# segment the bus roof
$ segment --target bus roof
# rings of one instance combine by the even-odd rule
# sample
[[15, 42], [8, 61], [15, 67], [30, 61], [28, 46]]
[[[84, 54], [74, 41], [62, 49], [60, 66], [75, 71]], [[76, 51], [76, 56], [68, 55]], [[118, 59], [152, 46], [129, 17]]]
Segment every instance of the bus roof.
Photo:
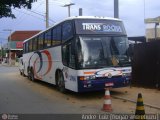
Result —
[[122, 21], [120, 19], [108, 17], [104, 17], [92, 16], [72, 16], [74, 17], [69, 17], [64, 20], [64, 21], [67, 20], [80, 19], [100, 19], [113, 20]]
[[109, 20], [122, 21], [121, 19], [114, 18], [110, 17], [106, 17], [92, 16], [71, 16], [73, 17], [69, 17], [61, 21], [56, 23], [50, 27], [44, 30], [33, 36], [32, 37], [25, 40], [22, 42], [24, 43], [30, 39], [35, 37], [36, 36], [37, 36], [42, 33], [46, 31], [59, 24], [67, 20], [71, 20], [80, 19], [101, 19], [106, 20], [104, 19]]

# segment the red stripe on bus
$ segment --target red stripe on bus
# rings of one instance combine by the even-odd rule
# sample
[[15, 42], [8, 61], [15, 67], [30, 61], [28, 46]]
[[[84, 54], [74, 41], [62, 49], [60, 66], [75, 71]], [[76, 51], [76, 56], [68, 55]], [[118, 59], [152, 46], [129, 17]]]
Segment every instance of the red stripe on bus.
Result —
[[39, 77], [37, 74], [37, 73], [35, 69], [35, 65], [37, 61], [39, 58], [35, 58], [37, 59], [35, 60], [33, 66], [34, 72], [34, 76], [35, 74], [36, 79], [42, 80], [42, 77]]
[[44, 53], [45, 53], [48, 59], [48, 67], [46, 73], [43, 74], [43, 76], [44, 76], [50, 72], [52, 65], [52, 58], [50, 53], [48, 52], [50, 51], [45, 50], [41, 52]]

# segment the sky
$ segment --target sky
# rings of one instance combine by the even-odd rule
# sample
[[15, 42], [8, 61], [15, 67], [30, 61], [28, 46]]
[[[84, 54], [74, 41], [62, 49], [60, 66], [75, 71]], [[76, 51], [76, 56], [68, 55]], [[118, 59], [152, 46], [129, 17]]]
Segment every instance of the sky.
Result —
[[[144, 19], [149, 18], [154, 18], [160, 16], [160, 0], [119, 0], [119, 17], [123, 22], [125, 26], [126, 30], [127, 33], [129, 37], [134, 36], [144, 36], [145, 34], [145, 30], [146, 26], [144, 22]], [[79, 12], [79, 8], [83, 8], [83, 15], [86, 16], [97, 16], [114, 17], [114, 0], [49, 0], [49, 25], [51, 26], [56, 22], [58, 22], [68, 17], [68, 9], [67, 7], [63, 7], [63, 5], [70, 3], [75, 3], [75, 5], [71, 6], [71, 16], [78, 16]], [[9, 29], [13, 32], [17, 30], [45, 30], [45, 1], [47, 0], [36, 0], [38, 1], [32, 4], [32, 9], [30, 10], [26, 9], [16, 9], [18, 8], [12, 9], [16, 17], [16, 19], [8, 18], [1, 18], [0, 21], [0, 41], [2, 44], [6, 42], [8, 40], [6, 40], [10, 33], [10, 31], [5, 31], [3, 30]]]

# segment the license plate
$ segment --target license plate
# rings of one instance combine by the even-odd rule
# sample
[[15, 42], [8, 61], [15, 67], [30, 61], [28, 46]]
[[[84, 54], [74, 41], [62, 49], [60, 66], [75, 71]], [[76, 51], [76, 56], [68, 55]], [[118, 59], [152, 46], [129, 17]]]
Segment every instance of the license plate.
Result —
[[114, 83], [105, 83], [106, 88], [107, 87], [114, 86]]

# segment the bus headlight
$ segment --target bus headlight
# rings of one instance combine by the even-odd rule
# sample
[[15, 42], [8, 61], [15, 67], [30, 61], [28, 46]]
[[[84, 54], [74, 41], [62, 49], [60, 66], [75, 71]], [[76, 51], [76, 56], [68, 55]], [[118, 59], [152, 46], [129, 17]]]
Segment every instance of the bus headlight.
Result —
[[88, 76], [84, 76], [84, 80], [89, 80], [91, 78]]
[[127, 77], [127, 76], [131, 76], [131, 73], [123, 73], [122, 76]]
[[92, 80], [97, 78], [95, 77], [97, 76], [94, 75], [90, 76], [91, 81]]
[[124, 73], [121, 75], [124, 77], [127, 75]]
[[81, 75], [80, 80], [92, 80], [96, 79], [96, 76], [94, 75], [90, 76], [82, 76]]

